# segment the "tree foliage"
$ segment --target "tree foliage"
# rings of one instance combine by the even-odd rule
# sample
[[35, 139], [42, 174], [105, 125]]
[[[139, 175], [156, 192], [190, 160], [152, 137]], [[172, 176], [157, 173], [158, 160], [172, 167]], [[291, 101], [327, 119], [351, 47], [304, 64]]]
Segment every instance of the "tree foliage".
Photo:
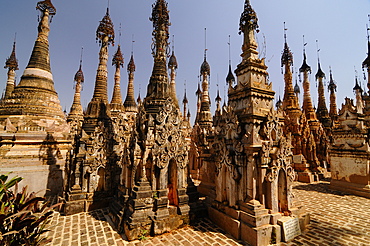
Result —
[[20, 177], [14, 177], [8, 180], [9, 176], [8, 174], [4, 175], [0, 175], [0, 245], [12, 246], [21, 245], [33, 246], [40, 245], [48, 241], [44, 234], [44, 233], [48, 231], [45, 227], [49, 222], [53, 212], [53, 208], [59, 204], [49, 207], [45, 201], [45, 197], [37, 197], [35, 192], [27, 193], [27, 186], [23, 187], [19, 193], [18, 190], [18, 183], [23, 179]]

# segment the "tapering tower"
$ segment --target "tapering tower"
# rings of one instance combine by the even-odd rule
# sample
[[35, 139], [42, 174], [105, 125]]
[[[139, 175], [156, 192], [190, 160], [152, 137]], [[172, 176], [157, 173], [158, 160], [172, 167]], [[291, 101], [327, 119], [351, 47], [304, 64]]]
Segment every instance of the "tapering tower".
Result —
[[78, 124], [82, 123], [84, 114], [83, 109], [81, 103], [81, 95], [82, 85], [84, 81], [84, 75], [82, 69], [82, 56], [80, 60], [80, 65], [78, 70], [75, 75], [74, 79], [75, 83], [75, 87], [74, 85], [75, 90], [74, 99], [69, 113], [67, 118], [67, 122], [69, 123], [73, 121], [77, 122]]
[[335, 121], [337, 119], [338, 113], [336, 101], [336, 96], [337, 86], [333, 78], [332, 71], [330, 68], [330, 80], [329, 82], [328, 89], [330, 92], [330, 99], [329, 116], [331, 117], [332, 121]]
[[145, 108], [151, 110], [149, 111], [158, 112], [159, 109], [170, 96], [170, 83], [168, 82], [167, 67], [167, 63], [169, 31], [169, 27], [171, 24], [169, 18], [169, 12], [167, 9], [167, 2], [163, 0], [158, 0], [153, 6], [152, 17], [151, 15], [150, 19], [153, 23], [153, 37], [152, 54], [154, 58], [154, 63], [152, 72], [147, 89], [147, 95], [144, 100]]
[[233, 89], [232, 88], [234, 85], [235, 81], [235, 77], [232, 71], [231, 60], [231, 45], [230, 34], [229, 36], [229, 40], [228, 44], [229, 48], [229, 68], [228, 73], [226, 79], [226, 84], [227, 84], [229, 89]]
[[38, 35], [28, 64], [24, 72], [20, 82], [14, 89], [14, 91], [8, 99], [4, 100], [2, 105], [0, 105], [0, 111], [1, 119], [9, 115], [28, 115], [37, 118], [47, 118], [54, 121], [58, 125], [65, 124], [65, 117], [56, 92], [54, 88], [54, 82], [50, 67], [49, 48], [49, 42], [48, 40], [50, 28], [49, 24], [52, 17], [56, 14], [56, 10], [50, 0], [37, 2], [37, 9], [42, 13], [38, 27]]
[[19, 69], [18, 66], [18, 61], [16, 58], [16, 53], [15, 51], [16, 47], [16, 43], [14, 40], [13, 47], [11, 54], [7, 60], [6, 61], [4, 68], [8, 68], [8, 77], [6, 87], [5, 94], [3, 99], [6, 99], [10, 97], [13, 92], [15, 85], [15, 71]]
[[[187, 97], [186, 90], [186, 84], [185, 86], [184, 93], [184, 97], [182, 103], [183, 101], [183, 116], [185, 120], [187, 116], [188, 111], [187, 113], [187, 110], [188, 102], [189, 102]], [[187, 120], [189, 120], [188, 118]]]
[[176, 93], [176, 71], [178, 67], [177, 59], [174, 53], [174, 47], [173, 45], [172, 52], [172, 53], [169, 59], [168, 65], [170, 72], [170, 93], [175, 105], [178, 107], [179, 107], [178, 101]]
[[286, 134], [292, 133], [292, 144], [294, 147], [293, 152], [295, 155], [303, 153], [299, 144], [302, 140], [301, 138], [301, 134], [299, 131], [299, 120], [302, 114], [299, 104], [298, 96], [299, 96], [300, 89], [296, 81], [295, 87], [293, 89], [293, 72], [292, 74], [293, 66], [293, 55], [288, 45], [287, 40], [286, 28], [284, 22], [284, 47], [281, 58], [281, 66], [284, 70], [284, 77], [285, 85], [283, 101], [281, 106], [287, 117], [284, 117], [284, 130]]
[[201, 106], [202, 93], [199, 81], [198, 84], [197, 91], [195, 92], [197, 99], [197, 109], [196, 120], [195, 120], [197, 123], [197, 118], [199, 114]]
[[[127, 204], [123, 204], [125, 208], [125, 213], [122, 224], [126, 234], [129, 240], [137, 239], [141, 235], [143, 230], [149, 231], [154, 235], [163, 233], [176, 228], [185, 223], [189, 220], [189, 199], [187, 194], [188, 178], [188, 159], [189, 143], [187, 139], [189, 134], [188, 123], [183, 119], [178, 105], [173, 98], [174, 87], [169, 83], [167, 68], [168, 42], [170, 21], [166, 0], [157, 0], [152, 6], [152, 15], [150, 19], [153, 23], [153, 44], [152, 48], [154, 60], [153, 70], [147, 89], [147, 95], [139, 106], [134, 137], [130, 145], [130, 152], [127, 156], [131, 157], [126, 166], [127, 179], [124, 186], [128, 196]], [[173, 75], [177, 66], [173, 58], [169, 65]], [[153, 200], [153, 193], [157, 198]]]
[[368, 25], [367, 27], [368, 51], [367, 56], [363, 62], [362, 65], [365, 80], [366, 78], [365, 67], [367, 71], [367, 84], [368, 92], [363, 97], [365, 105], [364, 114], [365, 112], [365, 120], [366, 124], [370, 126], [370, 33], [369, 35], [370, 28]]
[[282, 105], [283, 109], [288, 113], [290, 118], [293, 120], [296, 118], [300, 117], [300, 111], [298, 99], [293, 87], [293, 76], [292, 72], [293, 62], [293, 55], [288, 45], [285, 24], [284, 22], [284, 47], [281, 59], [281, 65], [284, 69], [284, 75], [285, 87], [283, 100]]
[[319, 124], [316, 114], [316, 113], [313, 107], [310, 91], [310, 88], [309, 73], [311, 73], [311, 68], [307, 63], [306, 53], [304, 48], [303, 55], [303, 63], [299, 70], [303, 75], [303, 87], [304, 91], [303, 100], [303, 106], [302, 106], [305, 116], [310, 124], [311, 130], [318, 130], [316, 129]]
[[242, 60], [235, 71], [237, 78], [237, 84], [228, 91], [229, 104], [233, 109], [243, 123], [249, 125], [251, 128], [251, 138], [249, 138], [250, 144], [260, 144], [258, 138], [252, 137], [258, 135], [258, 129], [251, 126], [261, 123], [272, 107], [275, 93], [272, 89], [272, 83], [269, 82], [267, 78], [268, 74], [264, 58], [261, 59], [258, 57], [257, 44], [255, 37], [256, 32], [259, 32], [258, 27], [258, 20], [256, 12], [253, 9], [249, 0], [246, 0], [244, 6], [244, 11], [241, 16], [239, 27], [239, 34], [243, 34], [242, 55], [241, 53]]
[[[99, 63], [96, 75], [95, 85], [93, 97], [88, 105], [86, 113], [86, 117], [93, 119], [106, 118], [109, 114], [109, 108], [107, 92], [107, 74], [108, 48], [110, 44], [114, 45], [114, 28], [109, 13], [109, 8], [107, 8], [106, 14], [100, 22], [96, 32], [96, 39], [100, 45], [99, 59]], [[97, 124], [90, 121], [88, 125], [92, 124], [95, 125]], [[91, 131], [92, 129], [86, 129], [87, 131]], [[84, 128], [88, 127], [87, 124]]]
[[317, 173], [322, 171], [320, 166], [325, 166], [327, 162], [327, 149], [325, 146], [327, 143], [326, 135], [321, 123], [318, 119], [314, 108], [313, 107], [310, 91], [309, 73], [311, 73], [311, 67], [307, 63], [306, 53], [304, 47], [303, 54], [303, 64], [299, 70], [303, 75], [303, 87], [304, 91], [303, 98], [303, 111], [304, 117], [301, 117], [301, 126], [302, 138], [300, 144], [304, 158], [300, 165], [295, 165], [295, 168], [298, 172], [298, 180], [304, 182], [312, 182], [318, 179], [316, 175]]
[[[36, 9], [41, 12], [38, 27], [38, 34], [28, 64], [18, 85], [11, 89], [15, 81], [8, 83], [6, 97], [0, 104], [0, 164], [3, 173], [12, 171], [12, 175], [17, 175], [24, 178], [24, 182], [28, 187], [30, 192], [44, 191], [44, 195], [63, 195], [65, 180], [65, 174], [64, 170], [69, 150], [71, 149], [70, 130], [56, 92], [50, 66], [49, 47], [49, 35], [51, 18], [56, 14], [56, 10], [50, 0], [37, 2]], [[14, 48], [12, 53], [5, 66], [14, 71], [17, 67]], [[10, 72], [10, 78], [14, 73]]]
[[120, 70], [124, 63], [124, 59], [121, 51], [121, 47], [119, 44], [117, 50], [113, 57], [112, 64], [115, 68], [116, 69], [114, 78], [115, 82], [114, 87], [112, 99], [110, 105], [110, 109], [112, 114], [116, 114], [124, 111], [124, 107], [121, 94], [121, 87], [120, 83], [121, 79], [120, 80], [121, 76]]
[[229, 69], [228, 74], [226, 78], [226, 83], [228, 84], [229, 88], [232, 88], [234, 85], [235, 81], [235, 77], [233, 73], [231, 68], [231, 64], [229, 64]]
[[215, 99], [216, 105], [216, 114], [219, 115], [221, 114], [221, 100], [222, 100], [219, 93], [219, 89], [217, 89], [217, 95]]
[[318, 70], [315, 76], [315, 77], [318, 82], [318, 105], [316, 113], [319, 120], [323, 125], [326, 129], [329, 129], [331, 125], [331, 121], [329, 115], [326, 104], [325, 95], [324, 84], [323, 80], [326, 78], [324, 73], [321, 68], [320, 60], [318, 58]]
[[210, 66], [208, 62], [207, 63], [206, 52], [207, 51], [205, 48], [204, 59], [200, 69], [200, 74], [202, 82], [202, 90], [200, 100], [200, 109], [198, 114], [196, 118], [196, 123], [200, 125], [202, 127], [210, 127], [212, 124], [212, 115], [210, 109], [210, 107], [209, 88]]
[[134, 59], [133, 52], [132, 52], [130, 60], [127, 67], [128, 77], [128, 82], [127, 93], [126, 98], [124, 104], [125, 110], [129, 112], [137, 112], [137, 105], [135, 101], [134, 94], [134, 75], [136, 67], [135, 64]]
[[296, 79], [294, 88], [294, 92], [298, 100], [299, 103], [300, 88], [297, 81], [297, 77]]
[[[115, 157], [116, 153], [114, 152], [118, 141], [113, 137], [117, 136], [111, 115], [107, 92], [107, 74], [108, 48], [110, 44], [114, 44], [114, 33], [113, 24], [109, 15], [109, 8], [107, 8], [106, 14], [100, 22], [96, 32], [96, 40], [100, 43], [99, 63], [96, 75], [94, 93], [85, 113], [81, 132], [71, 159], [70, 165], [68, 185], [66, 189], [66, 197], [65, 214], [71, 214], [91, 210], [108, 206], [109, 201], [113, 194], [112, 182], [116, 182], [115, 177], [117, 161]], [[113, 63], [118, 69], [118, 78], [116, 73], [116, 84], [119, 83], [119, 74], [123, 59], [118, 48], [118, 56], [113, 58]], [[119, 91], [113, 101], [113, 104], [120, 100], [122, 106], [122, 99], [116, 97]]]
[[[289, 194], [291, 183], [294, 179], [294, 173], [291, 161], [291, 134], [283, 132], [282, 121], [277, 113], [273, 108], [273, 102], [275, 93], [272, 89], [272, 85], [269, 81], [264, 58], [259, 58], [255, 36], [258, 31], [258, 18], [249, 1], [245, 0], [244, 9], [240, 19], [240, 32], [244, 37], [242, 47], [242, 60], [235, 71], [238, 83], [234, 86], [229, 82], [228, 99], [228, 106], [223, 107], [222, 112], [218, 117], [214, 117], [214, 133], [210, 136], [205, 137], [205, 141], [209, 141], [209, 151], [210, 155], [203, 159], [202, 165], [208, 170], [206, 182], [213, 183], [216, 195], [210, 192], [210, 197], [214, 198], [208, 209], [209, 217], [222, 228], [230, 233], [235, 237], [246, 241], [252, 245], [269, 245], [274, 235], [280, 234], [280, 226], [276, 223], [287, 211], [291, 211], [299, 217], [299, 209], [294, 207]], [[215, 170], [214, 177], [211, 176], [211, 170]], [[289, 59], [286, 67], [290, 68]], [[239, 213], [244, 216], [235, 217]], [[233, 229], [228, 225], [234, 224]], [[289, 216], [284, 219], [291, 219]]]
[[363, 69], [367, 68], [367, 80], [368, 78], [367, 86], [370, 93], [370, 33], [369, 35], [370, 28], [368, 25], [367, 27], [367, 31], [368, 47], [368, 51], [367, 56], [363, 62], [362, 65]]
[[353, 89], [353, 91], [356, 97], [356, 109], [358, 114], [361, 115], [364, 113], [364, 104], [362, 96], [363, 90], [360, 85], [359, 86], [357, 75], [355, 78], [355, 85]]

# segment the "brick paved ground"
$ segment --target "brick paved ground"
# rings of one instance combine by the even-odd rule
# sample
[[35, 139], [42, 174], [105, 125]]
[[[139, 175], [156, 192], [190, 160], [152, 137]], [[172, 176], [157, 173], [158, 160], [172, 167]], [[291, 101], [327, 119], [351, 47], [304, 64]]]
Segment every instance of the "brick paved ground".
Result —
[[331, 245], [340, 246], [353, 246], [370, 245], [370, 199], [356, 196], [337, 191], [330, 190], [329, 182], [322, 182], [314, 184], [308, 184], [296, 183], [294, 189], [296, 200], [305, 205], [306, 209], [311, 215], [311, 223], [308, 230], [302, 235], [296, 238], [291, 242], [287, 244], [281, 244], [290, 246], [297, 245], [319, 245], [327, 246]]
[[[305, 205], [307, 211], [311, 213], [311, 224], [306, 232], [289, 243], [283, 243], [282, 246], [308, 245], [333, 245], [337, 246], [344, 245], [354, 246], [363, 245], [370, 245], [370, 199], [355, 196], [336, 191], [329, 190], [329, 182], [320, 182], [322, 183], [310, 184], [296, 183], [293, 190], [297, 200]], [[194, 246], [199, 245], [243, 245], [214, 225], [207, 218], [192, 226], [188, 226], [164, 235], [153, 238], [147, 238], [141, 241], [128, 242], [117, 233], [111, 226], [110, 221], [106, 210], [98, 210], [90, 213], [82, 213], [70, 216], [62, 216], [55, 212], [51, 225], [51, 231], [47, 233], [53, 241], [47, 245], [84, 245], [109, 246], [113, 245], [122, 246], [173, 245], [179, 246], [184, 245]]]
[[123, 238], [111, 227], [111, 223], [106, 210], [97, 210], [90, 213], [82, 213], [70, 216], [62, 216], [55, 212], [52, 222], [52, 231], [48, 232], [48, 236], [52, 238], [52, 242], [46, 245], [60, 245], [65, 246], [69, 245], [94, 246], [109, 246], [113, 245], [122, 246], [165, 246], [174, 245], [178, 246], [182, 245], [187, 246], [201, 246], [205, 245], [210, 246], [227, 246], [248, 245], [236, 242], [237, 241], [213, 224], [207, 218], [192, 226], [188, 226], [166, 234], [153, 238], [148, 237], [140, 241], [139, 240], [128, 242]]

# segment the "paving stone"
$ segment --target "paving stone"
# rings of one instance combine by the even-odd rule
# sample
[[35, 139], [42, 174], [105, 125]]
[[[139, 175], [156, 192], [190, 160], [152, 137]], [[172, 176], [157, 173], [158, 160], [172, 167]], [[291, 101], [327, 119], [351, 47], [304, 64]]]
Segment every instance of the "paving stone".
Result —
[[[336, 191], [331, 190], [328, 182], [321, 182], [313, 184], [294, 183], [293, 192], [296, 198], [295, 202], [304, 206], [307, 212], [311, 213], [311, 223], [305, 232], [288, 243], [282, 243], [281, 246], [314, 246], [318, 245], [323, 246], [334, 246], [347, 245], [351, 246], [364, 245], [370, 246], [370, 231], [368, 227], [370, 223], [370, 199], [351, 195]], [[185, 227], [169, 233], [142, 241], [137, 241], [129, 242], [125, 240], [111, 227], [106, 218], [108, 211], [105, 209], [86, 213], [82, 213], [70, 216], [63, 216], [55, 212], [49, 226], [50, 231], [47, 235], [53, 240], [47, 246], [67, 245], [98, 246], [108, 245], [127, 246], [148, 246], [146, 245], [165, 246], [171, 245], [182, 246], [186, 245], [193, 246], [220, 245], [231, 246], [248, 245], [234, 239], [228, 234], [216, 226], [208, 219], [203, 219], [194, 225]]]

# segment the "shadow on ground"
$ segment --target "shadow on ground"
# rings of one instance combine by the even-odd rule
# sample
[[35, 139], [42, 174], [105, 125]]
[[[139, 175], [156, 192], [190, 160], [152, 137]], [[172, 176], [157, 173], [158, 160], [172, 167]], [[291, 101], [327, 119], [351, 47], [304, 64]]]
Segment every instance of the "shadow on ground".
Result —
[[293, 187], [293, 189], [300, 190], [310, 191], [314, 191], [327, 194], [330, 194], [342, 196], [354, 195], [352, 194], [341, 191], [334, 190], [330, 188], [330, 183], [328, 182], [316, 182], [318, 183], [304, 184], [299, 183]]

